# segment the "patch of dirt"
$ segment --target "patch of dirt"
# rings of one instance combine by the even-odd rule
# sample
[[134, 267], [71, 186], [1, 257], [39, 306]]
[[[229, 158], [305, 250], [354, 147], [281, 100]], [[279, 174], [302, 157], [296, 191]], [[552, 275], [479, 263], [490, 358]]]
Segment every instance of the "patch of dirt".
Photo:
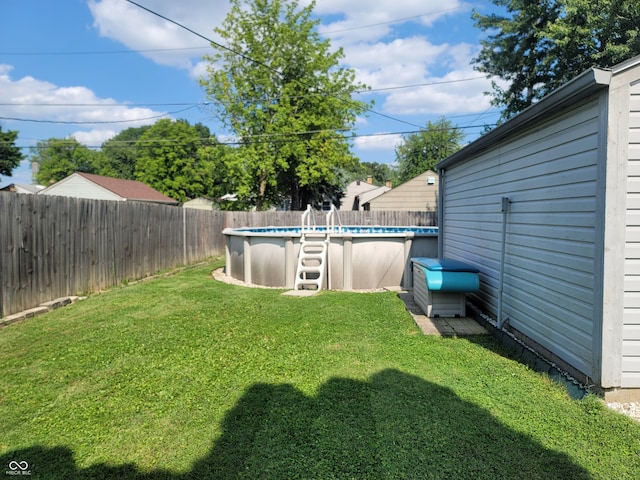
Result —
[[218, 281], [229, 284], [254, 288], [278, 289], [282, 289], [285, 287], [272, 287], [254, 284], [246, 283], [225, 274], [223, 266], [213, 271], [212, 274], [213, 278]]
[[[248, 287], [255, 288], [278, 289], [286, 289], [286, 287], [274, 287], [255, 284], [246, 283], [229, 276], [224, 272], [224, 267], [222, 267], [217, 269], [212, 272], [212, 276], [215, 280], [223, 282], [229, 284]], [[372, 289], [349, 290], [350, 293], [376, 293], [380, 292], [393, 291], [393, 288], [374, 288]]]

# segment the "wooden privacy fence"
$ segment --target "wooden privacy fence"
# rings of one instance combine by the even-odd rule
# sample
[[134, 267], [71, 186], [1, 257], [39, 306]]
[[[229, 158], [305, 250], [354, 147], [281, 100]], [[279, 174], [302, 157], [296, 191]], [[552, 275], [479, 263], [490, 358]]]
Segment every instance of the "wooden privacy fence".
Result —
[[201, 260], [224, 251], [221, 234], [224, 219], [209, 212], [138, 202], [103, 201], [50, 196], [1, 193], [0, 198], [0, 269], [1, 281], [0, 304], [2, 316], [18, 312], [59, 297], [97, 291], [130, 279], [137, 279], [161, 270]]
[[[118, 202], [0, 192], [0, 315], [4, 316], [37, 306], [41, 303], [60, 297], [98, 291], [131, 279], [139, 279], [161, 270], [192, 263], [224, 254], [224, 237], [221, 231], [226, 227], [246, 227], [300, 225], [301, 212], [226, 212], [189, 209], [138, 202]], [[435, 212], [341, 212], [340, 217], [343, 225], [409, 225], [424, 226], [435, 225]], [[325, 224], [324, 212], [316, 212], [317, 224]]]
[[[437, 226], [437, 211], [422, 211], [418, 212], [404, 211], [341, 211], [338, 212], [342, 225], [373, 225], [396, 226]], [[296, 226], [301, 224], [301, 211], [275, 211], [273, 212], [226, 212], [225, 227], [232, 227], [236, 228], [243, 227], [284, 226]], [[315, 211], [315, 217], [318, 224], [324, 225], [327, 211]]]

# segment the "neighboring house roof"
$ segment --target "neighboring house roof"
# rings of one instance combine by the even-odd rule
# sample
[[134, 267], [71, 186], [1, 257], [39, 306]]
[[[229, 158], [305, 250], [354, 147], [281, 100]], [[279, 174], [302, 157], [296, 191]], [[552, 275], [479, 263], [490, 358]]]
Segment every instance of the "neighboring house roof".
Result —
[[391, 190], [391, 187], [385, 186], [381, 186], [369, 191], [363, 193], [359, 195], [359, 205], [362, 206], [367, 203], [385, 193]]
[[149, 186], [139, 181], [121, 179], [86, 173], [76, 172], [39, 192], [41, 194], [58, 195], [81, 198], [102, 199], [107, 199], [125, 201], [139, 201], [175, 205], [181, 203], [161, 193]]
[[210, 211], [214, 209], [214, 202], [206, 198], [200, 197], [185, 202], [182, 204], [183, 208], [187, 208], [203, 210], [208, 210]]
[[340, 209], [343, 210], [353, 210], [358, 209], [359, 196], [363, 193], [380, 188], [366, 181], [357, 180], [349, 184], [346, 189], [342, 199]]
[[45, 188], [45, 187], [41, 185], [25, 184], [15, 184], [13, 183], [9, 185], [0, 189], [0, 191], [5, 191], [19, 193], [30, 194], [34, 194]]

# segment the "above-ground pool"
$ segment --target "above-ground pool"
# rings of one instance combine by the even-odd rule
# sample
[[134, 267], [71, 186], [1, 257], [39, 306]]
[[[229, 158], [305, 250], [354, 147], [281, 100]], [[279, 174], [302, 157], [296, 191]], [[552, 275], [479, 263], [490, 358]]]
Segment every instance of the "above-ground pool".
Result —
[[[328, 240], [327, 269], [323, 288], [342, 290], [376, 289], [385, 287], [398, 288], [410, 288], [412, 282], [410, 259], [414, 257], [437, 257], [438, 227], [342, 226], [328, 229], [324, 226], [305, 230], [305, 236]], [[287, 288], [293, 288], [295, 280], [302, 231], [301, 227], [264, 227], [260, 228], [228, 228], [223, 231], [226, 242], [226, 274], [234, 278], [251, 284]]]

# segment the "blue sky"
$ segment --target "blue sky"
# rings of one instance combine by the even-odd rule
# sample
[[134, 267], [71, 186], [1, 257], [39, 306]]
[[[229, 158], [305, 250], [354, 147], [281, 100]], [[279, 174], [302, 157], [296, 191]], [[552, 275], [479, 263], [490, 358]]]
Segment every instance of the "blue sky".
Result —
[[[207, 42], [123, 0], [4, 0], [0, 3], [0, 124], [4, 130], [18, 130], [18, 144], [26, 155], [40, 139], [72, 137], [93, 148], [125, 128], [154, 123], [159, 117], [182, 118], [207, 125], [219, 139], [229, 136], [202, 106], [206, 99], [197, 79], [207, 71], [202, 56], [213, 51]], [[392, 164], [395, 159], [394, 149], [404, 135], [444, 116], [465, 131], [468, 142], [478, 137], [486, 125], [494, 124], [500, 114], [483, 93], [490, 90], [490, 81], [474, 70], [470, 62], [478, 54], [483, 33], [472, 25], [472, 9], [487, 13], [493, 8], [490, 1], [434, 0], [317, 0], [314, 12], [321, 21], [319, 32], [335, 46], [345, 49], [344, 66], [354, 69], [358, 80], [373, 88], [361, 98], [374, 100], [373, 112], [358, 121], [353, 151], [361, 160]], [[221, 41], [213, 31], [230, 9], [227, 0], [135, 0], [141, 4], [216, 41]], [[0, 187], [12, 183], [32, 183], [29, 162], [25, 160], [11, 177], [0, 177]]]

